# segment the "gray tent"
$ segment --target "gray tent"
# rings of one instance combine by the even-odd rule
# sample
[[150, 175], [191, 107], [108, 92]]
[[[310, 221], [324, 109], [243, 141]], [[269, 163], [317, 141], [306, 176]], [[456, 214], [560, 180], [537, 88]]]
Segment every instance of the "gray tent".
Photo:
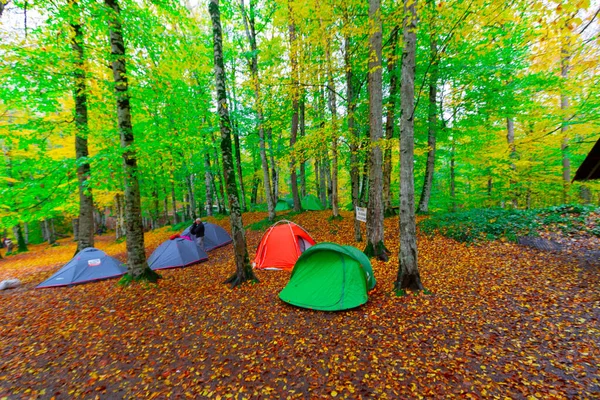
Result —
[[[232, 243], [232, 239], [230, 235], [223, 228], [218, 225], [208, 222], [204, 222], [205, 231], [204, 242], [204, 247], [207, 252], [226, 245]], [[188, 236], [195, 240], [195, 235], [190, 234], [190, 226], [184, 230], [181, 234], [181, 236]]]
[[176, 238], [176, 239], [165, 241], [152, 253], [148, 259], [148, 265], [153, 270], [181, 267], [209, 260], [207, 254], [193, 241], [182, 238]]
[[70, 261], [57, 272], [45, 281], [38, 285], [37, 288], [43, 288], [65, 286], [121, 276], [127, 272], [127, 268], [123, 263], [116, 259], [107, 255], [104, 251], [90, 247], [82, 250]]

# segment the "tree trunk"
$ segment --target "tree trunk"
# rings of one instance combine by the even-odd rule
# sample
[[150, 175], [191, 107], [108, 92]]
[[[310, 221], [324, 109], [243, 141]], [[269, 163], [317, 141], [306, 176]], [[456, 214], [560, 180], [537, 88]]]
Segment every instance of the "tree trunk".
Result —
[[235, 153], [237, 172], [239, 178], [240, 186], [240, 192], [241, 208], [243, 212], [247, 211], [246, 199], [245, 190], [243, 179], [242, 165], [241, 160], [241, 149], [238, 129], [234, 129], [234, 141]]
[[175, 182], [173, 174], [171, 174], [171, 192], [172, 212], [173, 215], [172, 220], [172, 224], [174, 225], [178, 223], [177, 206], [175, 190]]
[[187, 177], [186, 181], [188, 193], [188, 204], [189, 202], [188, 208], [189, 212], [188, 213], [190, 219], [196, 217], [196, 203], [194, 193], [194, 175], [190, 173]]
[[321, 198], [321, 194], [320, 175], [320, 166], [319, 159], [315, 157], [314, 162], [315, 185], [316, 193], [317, 197]]
[[24, 224], [24, 240], [27, 245], [29, 244], [29, 225], [26, 221]]
[[369, 39], [369, 71], [368, 78], [369, 100], [370, 148], [369, 179], [369, 199], [367, 217], [367, 245], [364, 251], [367, 256], [376, 257], [384, 261], [388, 260], [387, 250], [384, 244], [384, 213], [382, 197], [383, 175], [382, 169], [383, 165], [381, 142], [382, 138], [382, 65], [381, 59], [382, 47], [382, 30], [380, 0], [369, 0], [369, 24], [371, 28], [371, 33]]
[[[509, 158], [512, 159], [516, 158], [516, 150], [514, 142], [515, 135], [514, 128], [514, 119], [511, 117], [507, 117], [507, 141], [509, 148]], [[516, 185], [515, 179], [516, 165], [511, 161], [510, 165], [511, 171], [511, 176], [509, 180], [509, 191], [511, 198], [511, 202], [514, 209], [518, 208], [518, 198], [516, 189], [515, 185]]]
[[[306, 181], [306, 159], [303, 154], [300, 164], [300, 195], [299, 193], [300, 198], [304, 198], [307, 194]], [[305, 137], [305, 103], [302, 98], [299, 105], [299, 119], [300, 137]]]
[[327, 168], [325, 158], [321, 158], [319, 162], [319, 169], [320, 167], [319, 178], [320, 182], [319, 183], [320, 191], [319, 196], [321, 204], [325, 209], [327, 206], [327, 192], [328, 188], [327, 181]]
[[250, 264], [247, 248], [242, 216], [239, 204], [233, 163], [231, 139], [231, 127], [227, 105], [224, 68], [222, 48], [222, 35], [218, 0], [211, 0], [209, 4], [209, 10], [213, 26], [214, 66], [221, 137], [221, 147], [226, 185], [230, 208], [230, 222], [235, 255], [236, 271], [226, 282], [234, 287], [246, 281], [258, 282]]
[[400, 148], [401, 168], [399, 229], [400, 233], [399, 267], [395, 286], [396, 293], [401, 293], [406, 290], [423, 290], [418, 268], [417, 257], [416, 223], [414, 201], [414, 87], [417, 19], [416, 12], [416, 1], [410, 0], [404, 0], [403, 41], [404, 45], [402, 61], [401, 90], [401, 108], [402, 106]]
[[[337, 108], [335, 85], [333, 77], [333, 70], [331, 58], [330, 43], [328, 39], [326, 46], [326, 55], [328, 82], [328, 102], [332, 118], [331, 123], [331, 131], [332, 135], [331, 140], [331, 148], [332, 154], [331, 158], [330, 185], [331, 189], [329, 197], [331, 204], [333, 218], [339, 217], [338, 192], [338, 146], [337, 142], [339, 137], [338, 133]], [[329, 164], [328, 166], [328, 173], [329, 171]]]
[[[237, 173], [239, 181], [240, 191], [241, 208], [243, 212], [247, 211], [246, 199], [242, 168], [241, 154], [241, 150], [239, 134], [239, 128], [237, 118], [232, 119], [233, 136], [234, 138], [234, 145], [235, 157]], [[232, 85], [231, 90], [233, 96], [232, 100], [233, 104], [233, 109], [237, 116], [237, 110], [236, 85]], [[232, 69], [232, 79], [236, 78], [235, 77], [235, 63]]]
[[227, 205], [225, 196], [224, 191], [223, 176], [219, 158], [216, 147], [215, 149], [215, 160], [214, 165], [216, 169], [214, 177], [218, 177], [218, 180], [214, 178], [215, 189], [215, 193], [217, 194], [219, 213], [221, 214], [225, 214]]
[[[569, 98], [563, 88], [561, 91], [561, 101], [560, 105], [563, 116], [563, 122], [561, 128], [562, 144], [561, 142], [562, 164], [563, 190], [563, 203], [565, 204], [569, 202], [570, 177], [571, 174], [570, 169], [569, 144], [568, 127], [566, 113], [569, 106]], [[568, 79], [570, 55], [564, 43], [561, 52], [561, 72], [562, 84], [566, 85]]]
[[22, 229], [20, 224], [19, 223], [16, 227], [16, 235], [18, 248], [18, 252], [27, 252], [28, 250], [27, 245], [25, 242], [24, 235], [23, 237]]
[[[79, 22], [80, 14], [77, 9], [76, 17], [70, 26], [73, 31], [71, 39], [71, 48], [75, 56], [74, 87], [73, 93], [75, 104], [75, 123], [77, 131], [75, 138], [75, 146], [78, 184], [79, 204], [77, 252], [89, 247], [94, 247], [93, 197], [91, 188], [88, 182], [91, 174], [90, 165], [87, 159], [89, 155], [88, 146], [88, 125], [87, 92], [86, 84], [83, 27]], [[78, 8], [77, 0], [71, 0], [70, 5]]]
[[279, 179], [278, 175], [277, 168], [274, 156], [274, 144], [272, 134], [272, 128], [269, 127], [266, 131], [267, 135], [267, 139], [269, 146], [269, 154], [271, 171], [272, 193], [272, 200], [274, 205], [276, 205], [279, 194]]
[[276, 215], [275, 210], [275, 205], [273, 202], [271, 184], [269, 174], [269, 168], [265, 146], [264, 118], [262, 108], [259, 76], [258, 71], [258, 52], [256, 40], [255, 24], [254, 17], [253, 3], [251, 0], [249, 14], [245, 11], [244, 0], [240, 0], [240, 8], [242, 12], [243, 20], [246, 34], [252, 55], [250, 65], [254, 89], [260, 144], [260, 153], [263, 172], [263, 179], [264, 187], [267, 203], [269, 221], [274, 221]]
[[288, 0], [288, 8], [290, 21], [289, 26], [290, 50], [290, 56], [292, 79], [292, 115], [290, 139], [290, 175], [293, 204], [293, 210], [297, 212], [301, 211], [301, 203], [298, 188], [298, 183], [296, 159], [294, 147], [297, 139], [299, 124], [299, 99], [298, 66], [298, 53], [296, 39], [294, 16], [292, 8], [292, 2]]
[[399, 33], [399, 28], [397, 25], [392, 32], [390, 40], [390, 57], [387, 64], [387, 68], [390, 79], [389, 100], [388, 100], [385, 130], [386, 144], [384, 154], [383, 177], [383, 199], [384, 215], [389, 216], [394, 214], [391, 208], [391, 199], [390, 190], [391, 186], [392, 156], [391, 144], [394, 136], [394, 121], [397, 100], [397, 64], [396, 50]]
[[166, 187], [163, 187], [164, 196], [163, 201], [163, 213], [164, 223], [165, 225], [168, 224], [168, 219], [169, 221], [168, 214], [168, 195]]
[[[434, 175], [436, 146], [436, 140], [438, 124], [437, 92], [438, 76], [438, 55], [436, 33], [432, 32], [430, 36], [430, 59], [431, 67], [429, 79], [429, 96], [428, 119], [428, 149], [424, 181], [418, 207], [419, 212], [424, 213], [429, 213], [429, 204]], [[435, 2], [430, 2], [433, 6], [430, 8], [435, 8]], [[435, 13], [432, 17], [435, 18]]]
[[[79, 222], [77, 218], [73, 218], [72, 221], [72, 225], [74, 237], [74, 241], [77, 242], [79, 242]], [[47, 239], [45, 238], [44, 238], [45, 240]]]
[[122, 34], [122, 29], [120, 17], [120, 9], [116, 0], [105, 0], [105, 4], [110, 8], [110, 36], [112, 65], [117, 101], [118, 128], [120, 133], [123, 158], [123, 164], [125, 179], [125, 201], [127, 264], [129, 276], [135, 280], [147, 280], [156, 281], [158, 275], [147, 266], [144, 243], [144, 235], [141, 217], [141, 205], [136, 154], [133, 146], [134, 142], [126, 69], [125, 54], [125, 46]]
[[[47, 219], [44, 220], [45, 229], [47, 233], [47, 239], [46, 239], [49, 245], [53, 245], [56, 241], [55, 233], [52, 224], [51, 226], [52, 221], [50, 221]], [[84, 250], [82, 249], [81, 249], [77, 251]]]
[[208, 216], [213, 216], [213, 196], [212, 185], [213, 181], [211, 169], [210, 156], [208, 150], [205, 154], [204, 166], [205, 168], [205, 180], [206, 202], [206, 211]]
[[455, 171], [455, 155], [456, 149], [455, 140], [453, 136], [451, 143], [450, 160], [450, 188], [451, 208], [451, 212], [457, 212], [457, 207], [455, 191], [456, 184]]
[[356, 207], [359, 206], [359, 185], [360, 175], [359, 170], [358, 149], [359, 139], [358, 134], [355, 128], [355, 119], [354, 114], [356, 109], [354, 89], [354, 80], [352, 68], [350, 60], [350, 38], [346, 35], [344, 43], [344, 55], [346, 75], [347, 113], [347, 122], [350, 146], [350, 166], [351, 188], [352, 201], [354, 212], [354, 234], [356, 242], [362, 242], [362, 236], [360, 222], [356, 218]]

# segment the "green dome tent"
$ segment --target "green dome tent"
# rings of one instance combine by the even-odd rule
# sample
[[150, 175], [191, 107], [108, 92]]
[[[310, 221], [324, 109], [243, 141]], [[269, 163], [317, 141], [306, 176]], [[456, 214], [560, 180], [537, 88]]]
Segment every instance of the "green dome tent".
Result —
[[290, 210], [290, 207], [287, 201], [280, 199], [279, 199], [276, 204], [275, 211], [283, 211]]
[[356, 307], [366, 303], [368, 299], [367, 292], [375, 287], [376, 282], [369, 259], [366, 255], [356, 248], [351, 246], [343, 246], [333, 243], [319, 243], [309, 248], [300, 256], [295, 265], [288, 283], [279, 295], [280, 299], [288, 303], [299, 307], [327, 311], [337, 311]]
[[315, 195], [309, 194], [308, 193], [301, 201], [301, 205], [304, 210], [323, 210], [323, 207], [319, 200]]

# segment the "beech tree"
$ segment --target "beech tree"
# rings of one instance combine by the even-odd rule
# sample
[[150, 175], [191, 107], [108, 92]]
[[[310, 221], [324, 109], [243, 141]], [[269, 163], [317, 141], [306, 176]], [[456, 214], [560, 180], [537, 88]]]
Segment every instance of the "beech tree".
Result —
[[369, 122], [370, 144], [369, 179], [369, 193], [367, 223], [367, 243], [364, 253], [370, 257], [376, 257], [384, 261], [388, 261], [387, 250], [384, 244], [384, 212], [382, 195], [383, 177], [383, 160], [381, 144], [383, 135], [382, 130], [382, 35], [380, 0], [369, 0], [369, 24], [371, 32], [369, 39], [369, 47], [370, 51], [369, 60], [368, 86], [369, 98]]
[[236, 273], [224, 282], [235, 287], [246, 281], [258, 282], [250, 265], [242, 217], [238, 196], [232, 152], [231, 123], [227, 106], [226, 78], [224, 66], [222, 44], [222, 30], [221, 26], [219, 4], [218, 0], [211, 0], [209, 4], [209, 11], [212, 23], [214, 55], [214, 67], [221, 141], [221, 148], [226, 186], [230, 209], [230, 223], [234, 248], [236, 265]]
[[131, 119], [131, 110], [126, 67], [125, 50], [121, 20], [121, 10], [116, 0], [104, 0], [110, 11], [110, 40], [112, 61], [111, 65], [113, 74], [119, 132], [121, 143], [125, 180], [124, 184], [125, 192], [124, 198], [125, 202], [126, 238], [128, 275], [134, 280], [156, 281], [160, 275], [150, 269], [146, 260], [144, 241], [144, 234], [141, 215], [140, 194], [136, 153], [134, 146], [134, 140], [133, 129]]
[[404, 43], [402, 61], [401, 86], [401, 105], [402, 111], [400, 133], [401, 172], [400, 177], [400, 207], [399, 230], [400, 235], [399, 266], [395, 287], [396, 292], [400, 293], [405, 290], [423, 290], [418, 269], [418, 256], [416, 234], [416, 225], [414, 195], [414, 122], [415, 109], [414, 104], [414, 90], [417, 17], [415, 0], [404, 0], [403, 43]]
[[84, 47], [83, 26], [79, 21], [81, 18], [79, 4], [76, 0], [70, 1], [71, 22], [70, 26], [72, 30], [71, 45], [74, 55], [74, 84], [73, 95], [75, 102], [75, 123], [76, 127], [75, 144], [79, 199], [79, 211], [77, 227], [78, 231], [76, 236], [78, 244], [76, 252], [94, 246], [94, 229], [92, 188], [89, 184], [90, 174], [90, 164], [88, 160], [89, 153], [88, 148], [88, 118]]

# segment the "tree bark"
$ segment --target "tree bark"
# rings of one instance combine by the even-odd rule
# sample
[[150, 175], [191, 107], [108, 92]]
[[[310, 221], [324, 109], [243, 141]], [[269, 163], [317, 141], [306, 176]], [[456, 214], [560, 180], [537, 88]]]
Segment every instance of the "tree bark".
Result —
[[[507, 141], [509, 148], [509, 158], [512, 160], [516, 157], [516, 148], [514, 142], [515, 138], [514, 125], [514, 121], [513, 117], [507, 117]], [[511, 176], [509, 180], [509, 191], [511, 198], [511, 202], [514, 209], [518, 208], [518, 198], [515, 185], [516, 185], [515, 177], [514, 175], [516, 171], [516, 166], [513, 161], [511, 161], [510, 165], [511, 171]]]
[[364, 251], [367, 256], [376, 257], [384, 261], [388, 260], [387, 250], [384, 244], [384, 213], [382, 197], [383, 175], [382, 169], [383, 165], [383, 158], [381, 145], [382, 139], [382, 64], [381, 59], [382, 45], [381, 0], [369, 0], [369, 24], [371, 28], [371, 33], [369, 39], [369, 71], [368, 78], [369, 100], [370, 148], [369, 181], [369, 199], [367, 217], [367, 245]]
[[[72, 225], [74, 237], [74, 241], [77, 242], [79, 241], [78, 234], [79, 236], [79, 222], [77, 218], [73, 218], [72, 221]], [[46, 239], [45, 237], [44, 239]]]
[[52, 222], [47, 219], [44, 220], [45, 229], [47, 233], [47, 239], [46, 239], [49, 245], [53, 245], [56, 241], [55, 233], [53, 229], [52, 228], [51, 223]]
[[88, 160], [89, 153], [88, 148], [88, 130], [87, 89], [86, 84], [83, 27], [79, 22], [80, 14], [77, 1], [73, 0], [69, 4], [73, 9], [75, 15], [70, 25], [73, 32], [71, 39], [71, 48], [75, 56], [74, 85], [73, 93], [75, 104], [75, 123], [77, 131], [75, 138], [75, 146], [78, 184], [79, 204], [77, 252], [89, 247], [94, 247], [93, 195], [89, 182], [91, 170]]
[[174, 175], [172, 172], [171, 177], [171, 192], [172, 212], [173, 215], [172, 220], [172, 224], [174, 225], [178, 223], [177, 206], [175, 190], [175, 182]]
[[250, 67], [254, 89], [260, 144], [260, 152], [263, 175], [263, 179], [266, 201], [267, 199], [268, 216], [269, 220], [273, 221], [276, 215], [275, 210], [275, 205], [272, 196], [272, 191], [269, 173], [269, 166], [266, 153], [265, 142], [264, 121], [261, 100], [260, 84], [258, 70], [258, 51], [257, 47], [254, 17], [253, 0], [250, 0], [249, 14], [247, 13], [244, 4], [244, 0], [240, 0], [240, 7], [242, 15], [246, 34], [252, 54], [251, 58]]
[[[418, 209], [420, 213], [428, 213], [435, 166], [436, 140], [438, 124], [437, 90], [438, 78], [438, 55], [436, 33], [432, 32], [430, 38], [430, 59], [431, 67], [429, 79], [429, 96], [428, 119], [428, 149], [424, 182], [420, 198]], [[434, 2], [432, 2], [432, 8], [436, 8]]]
[[[300, 164], [300, 198], [304, 198], [307, 194], [306, 181], [306, 158], [303, 154]], [[300, 137], [305, 137], [305, 103], [302, 98], [299, 105], [299, 121]]]
[[360, 222], [356, 218], [356, 207], [359, 206], [359, 183], [360, 177], [359, 168], [358, 149], [359, 139], [358, 134], [355, 128], [355, 119], [354, 115], [356, 108], [355, 99], [354, 80], [352, 68], [350, 60], [350, 38], [346, 36], [344, 42], [344, 56], [346, 75], [347, 113], [347, 122], [350, 145], [350, 166], [351, 188], [352, 201], [354, 212], [354, 236], [356, 242], [362, 242], [362, 236]]
[[125, 47], [122, 32], [120, 9], [116, 0], [105, 0], [105, 4], [110, 8], [110, 36], [113, 78], [114, 76], [118, 123], [118, 129], [120, 133], [125, 181], [125, 205], [127, 262], [128, 274], [135, 280], [148, 280], [155, 281], [159, 276], [148, 267], [146, 260], [141, 212], [141, 204], [136, 154], [133, 146], [134, 142], [128, 86], [125, 57]]
[[[243, 212], [247, 211], [246, 198], [245, 191], [242, 168], [241, 153], [240, 139], [239, 128], [237, 118], [233, 118], [232, 123], [233, 134], [234, 140], [234, 148], [236, 165], [237, 173], [239, 181], [240, 191], [241, 208]], [[236, 94], [235, 85], [232, 85], [231, 92], [233, 97], [232, 100], [233, 105], [233, 109], [237, 117], [237, 101]], [[232, 69], [232, 77], [235, 77], [235, 63]]]
[[391, 143], [394, 136], [394, 132], [397, 92], [397, 83], [398, 79], [397, 74], [397, 64], [396, 50], [400, 28], [397, 25], [392, 32], [390, 40], [390, 57], [387, 64], [387, 68], [390, 79], [389, 98], [387, 108], [385, 131], [386, 143], [384, 154], [383, 177], [383, 197], [384, 215], [394, 215], [391, 206], [391, 197], [390, 193], [391, 185], [392, 159]]
[[296, 38], [294, 15], [292, 8], [292, 2], [288, 0], [288, 8], [290, 21], [289, 26], [290, 52], [290, 56], [292, 79], [292, 116], [290, 138], [290, 174], [293, 203], [293, 211], [298, 212], [302, 210], [300, 196], [299, 197], [297, 170], [295, 149], [294, 149], [297, 139], [299, 124], [299, 99], [298, 66], [298, 54]]
[[218, 0], [210, 0], [209, 9], [213, 28], [214, 60], [214, 66], [221, 137], [221, 147], [226, 185], [230, 208], [230, 222], [235, 255], [236, 271], [226, 282], [234, 287], [246, 281], [257, 282], [249, 260], [241, 211], [239, 203], [233, 163], [231, 139], [231, 125], [227, 106], [226, 83], [222, 47], [222, 35], [219, 6]]
[[212, 184], [213, 180], [211, 170], [210, 155], [208, 151], [205, 154], [204, 166], [205, 168], [205, 181], [206, 203], [206, 211], [208, 216], [213, 216], [213, 199]]
[[[569, 98], [564, 88], [561, 89], [561, 96], [560, 107], [563, 114], [563, 122], [561, 128], [561, 132], [562, 140], [561, 144], [562, 162], [563, 194], [563, 203], [565, 204], [569, 202], [570, 177], [571, 174], [570, 169], [569, 144], [568, 127], [566, 113], [569, 106]], [[561, 70], [562, 86], [566, 85], [568, 79], [570, 55], [565, 43], [561, 49]]]
[[416, 10], [416, 1], [410, 0], [404, 0], [403, 41], [404, 45], [402, 61], [401, 90], [401, 105], [402, 109], [400, 146], [401, 160], [400, 207], [399, 229], [400, 233], [399, 266], [395, 287], [397, 293], [407, 290], [423, 290], [417, 263], [418, 254], [417, 249], [416, 226], [414, 195], [414, 87], [417, 19]]

